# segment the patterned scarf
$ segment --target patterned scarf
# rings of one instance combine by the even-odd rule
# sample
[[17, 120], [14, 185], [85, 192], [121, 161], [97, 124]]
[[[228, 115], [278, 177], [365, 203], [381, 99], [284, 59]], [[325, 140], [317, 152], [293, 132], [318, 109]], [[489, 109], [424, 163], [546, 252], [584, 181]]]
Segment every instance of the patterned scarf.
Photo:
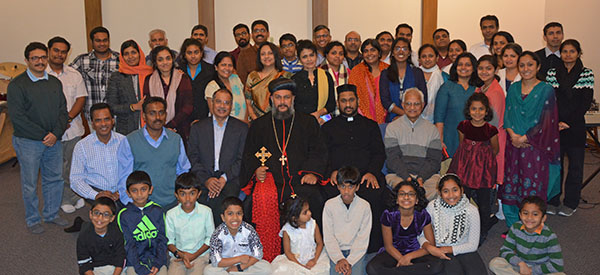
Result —
[[[327, 60], [321, 67], [323, 69], [327, 71], [332, 77], [335, 83], [336, 88], [347, 83], [349, 74], [349, 70], [342, 64], [340, 64], [340, 65], [337, 72], [333, 72], [333, 69], [329, 64]], [[336, 73], [337, 73], [337, 77], [336, 78]]]
[[[168, 91], [166, 96], [167, 108], [167, 112], [166, 123], [168, 123], [174, 118], [175, 114], [175, 103], [177, 94], [177, 90], [183, 74], [183, 72], [177, 69], [173, 69], [171, 79], [169, 85]], [[163, 87], [160, 74], [156, 69], [150, 77], [149, 90], [151, 96], [165, 98]]]
[[463, 194], [461, 199], [457, 204], [452, 206], [448, 204], [441, 198], [435, 199], [433, 203], [434, 212], [432, 214], [434, 223], [433, 225], [436, 244], [442, 244], [449, 245], [458, 243], [462, 238], [468, 234], [469, 227], [467, 225], [467, 219], [466, 210], [470, 200]]

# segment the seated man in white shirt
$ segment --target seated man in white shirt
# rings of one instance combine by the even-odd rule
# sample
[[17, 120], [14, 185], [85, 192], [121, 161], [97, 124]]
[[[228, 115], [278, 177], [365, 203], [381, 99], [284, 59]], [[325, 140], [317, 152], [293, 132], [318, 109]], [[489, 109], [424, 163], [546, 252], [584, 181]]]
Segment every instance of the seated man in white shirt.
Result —
[[[72, 190], [80, 196], [89, 201], [93, 201], [100, 197], [108, 197], [115, 201], [118, 209], [124, 208], [119, 199], [119, 194], [117, 190], [118, 176], [118, 169], [117, 150], [120, 142], [126, 137], [112, 130], [115, 123], [113, 115], [109, 105], [105, 103], [95, 103], [90, 109], [91, 125], [95, 132], [85, 137], [76, 144], [74, 149], [70, 174], [70, 185]], [[82, 219], [77, 217], [73, 226], [64, 230], [67, 232], [78, 232], [81, 226]]]
[[492, 38], [499, 30], [499, 22], [498, 18], [494, 15], [485, 15], [480, 20], [480, 27], [484, 41], [473, 45], [469, 48], [469, 52], [471, 52], [478, 60], [482, 56], [490, 53], [490, 47]]

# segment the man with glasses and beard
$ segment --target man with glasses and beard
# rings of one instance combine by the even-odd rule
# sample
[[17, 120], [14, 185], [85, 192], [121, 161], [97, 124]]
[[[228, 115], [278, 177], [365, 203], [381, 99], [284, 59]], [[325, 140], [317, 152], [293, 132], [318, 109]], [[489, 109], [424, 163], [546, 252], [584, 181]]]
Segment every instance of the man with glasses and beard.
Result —
[[[293, 80], [283, 78], [279, 78], [270, 82], [268, 87], [271, 94], [271, 111], [260, 117], [251, 124], [243, 153], [240, 183], [252, 204], [246, 211], [251, 211], [250, 221], [256, 224], [257, 231], [264, 246], [264, 259], [271, 259], [280, 254], [280, 246], [281, 240], [278, 235], [280, 229], [278, 205], [291, 197], [299, 196], [308, 200], [313, 218], [321, 225], [324, 200], [322, 193], [322, 185], [327, 184], [327, 177], [322, 177], [326, 166], [327, 152], [323, 142], [319, 125], [313, 116], [295, 111], [293, 106], [297, 86]], [[263, 155], [271, 156], [261, 165], [260, 159], [264, 160]]]
[[346, 84], [337, 87], [338, 99], [338, 107], [340, 111], [340, 115], [325, 123], [322, 128], [323, 135], [328, 152], [328, 161], [326, 175], [330, 175], [331, 183], [325, 187], [329, 199], [339, 194], [336, 185], [337, 172], [339, 168], [346, 166], [352, 166], [357, 168], [361, 174], [361, 186], [357, 192], [359, 196], [370, 203], [373, 219], [367, 256], [371, 253], [376, 253], [383, 244], [381, 232], [381, 224], [379, 220], [384, 209], [386, 200], [390, 194], [388, 189], [384, 187], [385, 179], [382, 170], [386, 156], [385, 149], [380, 129], [376, 122], [358, 114], [358, 99], [355, 85]]
[[238, 23], [240, 24], [235, 25], [233, 29], [233, 30], [234, 39], [238, 47], [231, 51], [230, 53], [233, 57], [233, 63], [234, 67], [236, 65], [236, 61], [241, 51], [242, 50], [251, 47], [250, 42], [249, 44], [250, 32], [248, 26], [242, 23]]
[[268, 41], [270, 35], [269, 30], [269, 26], [267, 22], [263, 20], [256, 20], [251, 24], [252, 32], [252, 40], [254, 41], [254, 45], [248, 47], [241, 50], [236, 60], [236, 69], [239, 77], [244, 85], [245, 85], [249, 73], [258, 69], [257, 64], [258, 47], [263, 43]]

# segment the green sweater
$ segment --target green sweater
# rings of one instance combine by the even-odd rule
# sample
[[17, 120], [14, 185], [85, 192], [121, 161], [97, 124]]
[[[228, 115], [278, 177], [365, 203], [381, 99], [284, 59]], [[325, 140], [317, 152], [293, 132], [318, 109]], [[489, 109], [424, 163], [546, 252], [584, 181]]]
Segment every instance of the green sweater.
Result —
[[564, 272], [562, 252], [556, 234], [551, 231], [545, 224], [540, 233], [529, 233], [520, 227], [523, 225], [521, 221], [517, 221], [511, 227], [507, 235], [503, 245], [500, 249], [500, 256], [506, 259], [511, 265], [516, 266], [521, 262], [525, 262], [531, 268], [534, 275], [560, 272]]
[[7, 91], [8, 112], [14, 127], [14, 136], [34, 140], [43, 140], [46, 135], [51, 132], [55, 135], [59, 142], [66, 128], [68, 116], [66, 105], [66, 100], [62, 90], [62, 84], [56, 77], [49, 75], [47, 80], [41, 80], [34, 82], [30, 79], [26, 71], [15, 78], [9, 83]]

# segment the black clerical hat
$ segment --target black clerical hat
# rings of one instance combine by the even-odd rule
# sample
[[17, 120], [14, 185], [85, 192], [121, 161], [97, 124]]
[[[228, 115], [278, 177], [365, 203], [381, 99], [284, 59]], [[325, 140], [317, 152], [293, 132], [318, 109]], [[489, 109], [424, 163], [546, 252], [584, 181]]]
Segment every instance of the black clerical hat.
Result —
[[357, 87], [355, 85], [351, 84], [344, 84], [337, 87], [337, 91], [338, 97], [340, 93], [350, 91], [354, 93], [356, 96], [357, 91]]
[[269, 92], [272, 94], [277, 91], [282, 90], [290, 90], [294, 96], [295, 94], [296, 96], [296, 84], [293, 80], [286, 78], [281, 77], [271, 81], [268, 86]]

